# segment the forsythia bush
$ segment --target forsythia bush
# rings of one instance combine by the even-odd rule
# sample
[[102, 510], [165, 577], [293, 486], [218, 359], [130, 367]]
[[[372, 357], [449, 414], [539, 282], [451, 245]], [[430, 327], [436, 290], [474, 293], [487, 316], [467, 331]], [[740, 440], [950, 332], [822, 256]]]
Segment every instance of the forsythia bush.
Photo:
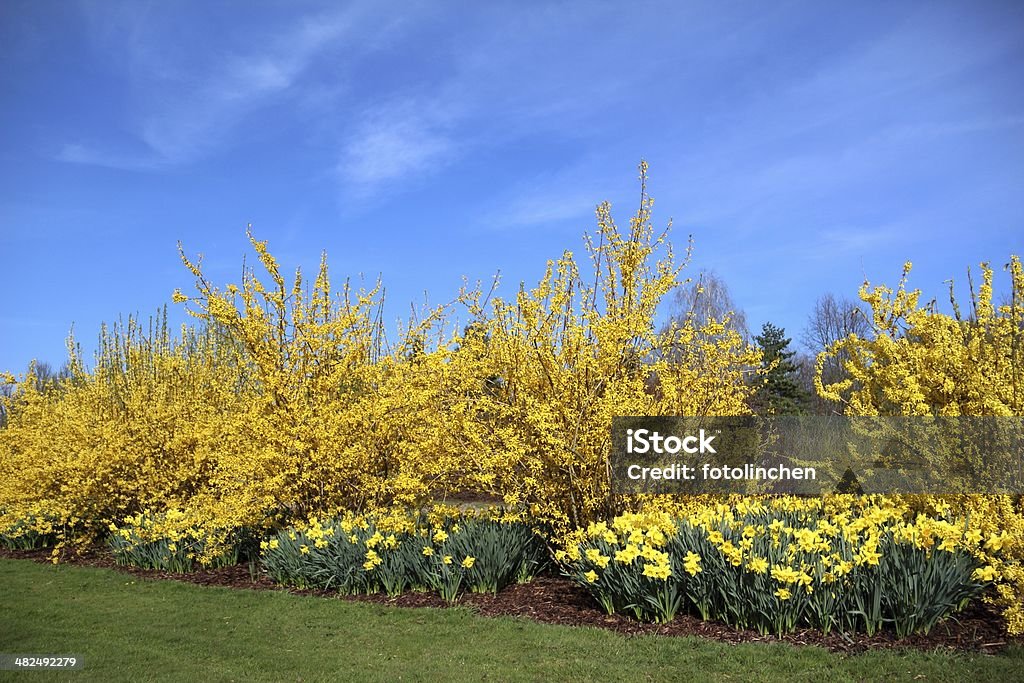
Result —
[[[964, 318], [950, 289], [954, 315], [938, 313], [934, 304], [920, 305], [920, 290], [907, 290], [906, 281], [912, 264], [907, 263], [897, 288], [861, 286], [860, 297], [871, 307], [872, 335], [866, 339], [852, 335], [840, 340], [819, 356], [816, 383], [821, 396], [844, 403], [850, 415], [927, 415], [1024, 417], [1024, 269], [1017, 255], [1005, 266], [1010, 275], [1010, 293], [1002, 305], [993, 302], [993, 270], [983, 263], [980, 288], [971, 291], [972, 312]], [[916, 510], [966, 517], [987, 540], [985, 548], [1001, 553], [990, 559], [999, 578], [996, 601], [1003, 609], [1011, 634], [1024, 633], [1024, 500], [1018, 495], [906, 496]], [[840, 359], [848, 377], [834, 384], [822, 385], [821, 369], [828, 358]]]
[[87, 544], [143, 513], [160, 528], [171, 511], [182, 514], [205, 542], [199, 562], [212, 561], [229, 528], [271, 529], [298, 520], [350, 510], [361, 513], [388, 508], [414, 510], [455, 493], [472, 492], [501, 497], [508, 506], [565, 529], [620, 511], [625, 504], [609, 487], [610, 417], [619, 414], [743, 414], [756, 355], [720, 321], [688, 322], [660, 336], [652, 324], [659, 300], [679, 284], [681, 270], [665, 234], [654, 234], [641, 165], [641, 207], [623, 231], [613, 221], [607, 203], [598, 207], [598, 233], [585, 241], [592, 272], [585, 274], [570, 251], [550, 264], [536, 288], [522, 287], [509, 301], [463, 290], [455, 302], [471, 320], [459, 334], [442, 335], [453, 306], [429, 310], [389, 345], [382, 332], [382, 287], [332, 289], [325, 258], [311, 284], [298, 272], [287, 282], [265, 242], [249, 237], [265, 277], [247, 268], [239, 283], [219, 286], [209, 281], [200, 261], [181, 255], [196, 284], [194, 294], [173, 293], [199, 323], [172, 336], [162, 315], [146, 327], [134, 319], [103, 331], [95, 366], [89, 371], [76, 351], [71, 351], [71, 378], [42, 391], [28, 374], [4, 403], [9, 422], [0, 432], [0, 534], [21, 538], [30, 531], [55, 534], [59, 547], [73, 541]]
[[477, 321], [463, 339], [453, 367], [460, 377], [489, 378], [483, 390], [478, 389], [454, 412], [473, 411], [465, 426], [463, 448], [475, 455], [490, 487], [511, 505], [528, 505], [532, 515], [570, 528], [619, 511], [624, 504], [609, 488], [610, 424], [615, 415], [748, 415], [749, 375], [760, 359], [724, 321], [701, 321], [699, 328], [691, 320], [659, 336], [652, 325], [659, 301], [679, 284], [679, 268], [665, 234], [655, 235], [650, 220], [652, 202], [643, 191], [640, 208], [625, 234], [612, 221], [609, 204], [599, 206], [597, 243], [587, 238], [586, 247], [594, 275], [584, 275], [570, 251], [548, 266], [544, 277], [534, 290], [521, 288], [514, 300], [493, 299], [488, 311], [475, 295], [468, 303]]
[[231, 364], [231, 344], [212, 329], [183, 329], [180, 339], [172, 341], [165, 325], [151, 325], [147, 331], [132, 318], [126, 324], [103, 330], [95, 370], [87, 373], [72, 347], [70, 379], [42, 392], [29, 374], [17, 387], [16, 393], [6, 403], [10, 418], [0, 437], [0, 533], [35, 532], [54, 534], [60, 544], [75, 539], [89, 540], [105, 534], [109, 525], [149, 509], [160, 510], [206, 508], [205, 514], [193, 515], [211, 529], [244, 526], [247, 521], [226, 504], [213, 514], [209, 508], [222, 499], [217, 493], [215, 444], [218, 419], [241, 406], [241, 397], [232, 390], [238, 374]]
[[[977, 292], [972, 290], [973, 311], [965, 320], [950, 293], [955, 315], [940, 314], [934, 303], [919, 305], [921, 292], [905, 288], [911, 264], [907, 263], [897, 289], [863, 283], [859, 297], [871, 307], [872, 335], [868, 340], [852, 335], [836, 342], [818, 357], [817, 390], [826, 398], [844, 403], [850, 415], [946, 415], [1023, 416], [1024, 400], [1024, 270], [1019, 258], [1013, 255], [1007, 266], [1012, 281], [1008, 302], [998, 306], [993, 302], [993, 270], [982, 263], [982, 283]], [[840, 359], [848, 376], [837, 383], [822, 385], [820, 369], [829, 358]]]

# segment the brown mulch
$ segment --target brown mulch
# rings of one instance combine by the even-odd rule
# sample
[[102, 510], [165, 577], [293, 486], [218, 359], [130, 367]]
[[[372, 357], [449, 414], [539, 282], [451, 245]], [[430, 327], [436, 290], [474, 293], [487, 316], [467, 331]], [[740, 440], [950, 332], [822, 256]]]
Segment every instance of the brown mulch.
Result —
[[[1008, 636], [1002, 617], [990, 607], [978, 601], [972, 603], [963, 611], [939, 624], [927, 635], [919, 634], [900, 639], [888, 631], [871, 636], [863, 634], [826, 634], [806, 628], [781, 637], [741, 629], [683, 614], [666, 624], [645, 623], [624, 615], [607, 615], [584, 590], [563, 577], [543, 573], [528, 584], [510, 586], [496, 595], [466, 593], [456, 603], [485, 616], [512, 616], [550, 624], [596, 627], [631, 635], [696, 636], [731, 644], [757, 642], [782, 642], [794, 645], [816, 645], [831, 651], [852, 654], [878, 648], [957, 651], [969, 651], [994, 654], [1010, 643], [1024, 644], [1022, 639]], [[61, 563], [107, 568], [144, 578], [176, 580], [201, 585], [260, 590], [287, 590], [293, 594], [325, 597], [408, 608], [445, 608], [449, 605], [434, 593], [411, 592], [392, 598], [384, 594], [341, 596], [332, 591], [284, 589], [261, 573], [253, 577], [245, 564], [215, 569], [202, 569], [186, 574], [177, 574], [117, 565], [108, 551], [94, 548], [82, 555], [65, 557]], [[0, 548], [0, 558], [50, 562], [49, 550], [12, 551]]]

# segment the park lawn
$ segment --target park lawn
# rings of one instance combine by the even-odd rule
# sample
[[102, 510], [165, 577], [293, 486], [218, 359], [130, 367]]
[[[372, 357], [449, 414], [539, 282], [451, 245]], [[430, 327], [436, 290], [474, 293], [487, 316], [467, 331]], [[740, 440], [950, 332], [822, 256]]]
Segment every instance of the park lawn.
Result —
[[518, 619], [481, 617], [466, 609], [409, 609], [275, 592], [205, 587], [173, 581], [144, 580], [106, 569], [44, 565], [25, 560], [0, 560], [0, 653], [79, 655], [86, 659], [83, 671], [25, 673], [0, 671], [0, 681], [305, 681], [619, 681], [819, 681], [909, 680], [942, 681], [983, 680], [987, 683], [1024, 680], [1024, 648], [1013, 647], [998, 655], [878, 651], [846, 657], [814, 647], [754, 644], [734, 646], [693, 638], [643, 636], [630, 637], [603, 630], [546, 625]]

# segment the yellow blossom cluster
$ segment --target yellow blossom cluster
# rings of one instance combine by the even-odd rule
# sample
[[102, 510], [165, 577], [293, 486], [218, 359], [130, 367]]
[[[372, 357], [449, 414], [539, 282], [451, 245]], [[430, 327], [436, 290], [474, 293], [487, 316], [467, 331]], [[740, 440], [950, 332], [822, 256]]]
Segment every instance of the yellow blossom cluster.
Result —
[[[1009, 535], [987, 534], [968, 518], [916, 512], [908, 501], [882, 496], [845, 496], [821, 498], [778, 497], [688, 500], [681, 504], [687, 512], [671, 514], [665, 501], [568, 534], [556, 557], [570, 576], [586, 587], [609, 612], [628, 610], [643, 618], [666, 620], [686, 603], [700, 615], [767, 631], [786, 632], [801, 623], [824, 629], [851, 628], [874, 632], [884, 623], [893, 623], [900, 635], [932, 628], [939, 619], [980, 594], [985, 586], [1004, 578], [998, 556], [1012, 546]], [[886, 598], [872, 611], [862, 606], [870, 592], [881, 590]]]
[[527, 581], [546, 563], [547, 549], [544, 540], [526, 523], [479, 514], [443, 519], [437, 527], [420, 517], [400, 519], [397, 515], [358, 515], [348, 513], [337, 518], [323, 519], [316, 517], [282, 531], [260, 544], [262, 562], [271, 578], [283, 584], [337, 590], [344, 593], [385, 592], [396, 595], [406, 590], [436, 590], [445, 600], [453, 601], [462, 590], [492, 593], [515, 581]]
[[[461, 290], [452, 304], [421, 312], [390, 341], [384, 333], [382, 284], [333, 286], [324, 257], [311, 283], [298, 272], [287, 280], [266, 242], [248, 235], [261, 271], [245, 268], [240, 282], [216, 285], [198, 260], [180, 255], [196, 286], [171, 297], [198, 321], [172, 333], [165, 310], [147, 325], [135, 318], [101, 330], [96, 362], [89, 368], [69, 341], [69, 379], [43, 387], [29, 370], [1, 400], [5, 421], [0, 430], [0, 541], [53, 544], [55, 559], [65, 545], [109, 537], [124, 560], [177, 566], [224, 561], [244, 529], [257, 537], [288, 525], [290, 531], [262, 542], [265, 555], [281, 558], [282, 575], [329, 552], [358, 552], [358, 566], [389, 583], [389, 560], [412, 534], [414, 554], [450, 571], [444, 590], [454, 597], [459, 575], [483, 576], [487, 562], [451, 541], [462, 536], [443, 501], [466, 492], [501, 500], [511, 516], [567, 534], [559, 560], [578, 568], [580, 580], [597, 591], [624, 577], [657, 592], [653, 603], [635, 608], [668, 617], [681, 605], [671, 586], [686, 585], [686, 597], [701, 613], [717, 610], [712, 576], [733, 575], [749, 600], [774, 599], [786, 629], [810, 602], [828, 615], [835, 587], [845, 586], [900, 554], [914, 562], [939, 562], [969, 554], [973, 581], [994, 584], [1012, 633], [1024, 633], [1024, 509], [1019, 495], [791, 498], [624, 498], [612, 489], [609, 471], [612, 418], [624, 415], [748, 415], [750, 376], [761, 357], [721, 320], [685, 321], [659, 333], [653, 324], [659, 304], [682, 280], [691, 253], [677, 259], [666, 232], [655, 232], [643, 163], [639, 208], [626, 227], [616, 225], [607, 202], [597, 208], [597, 231], [585, 241], [585, 259], [567, 251], [548, 263], [538, 283], [504, 297], [475, 286]], [[984, 265], [970, 315], [943, 315], [906, 288], [907, 267], [897, 289], [863, 286], [860, 297], [871, 307], [872, 334], [839, 340], [818, 358], [817, 390], [853, 415], [1023, 416], [1024, 403], [1024, 271], [1017, 256], [1010, 258], [1010, 298], [995, 304], [992, 269]], [[844, 378], [825, 385], [820, 370], [830, 359], [842, 365]], [[622, 607], [615, 594], [600, 594], [612, 610]]]
[[180, 253], [196, 284], [192, 293], [176, 289], [173, 299], [197, 320], [174, 335], [163, 313], [147, 326], [134, 318], [103, 331], [96, 362], [89, 370], [72, 345], [71, 378], [54, 390], [41, 390], [27, 375], [3, 401], [8, 423], [0, 432], [0, 535], [39, 526], [67, 541], [93, 542], [134, 514], [181, 510], [209, 535], [224, 528], [265, 529], [340, 510], [418, 510], [458, 492], [489, 496], [532, 520], [567, 529], [616, 512], [623, 506], [609, 483], [610, 426], [613, 415], [744, 415], [756, 353], [719, 321], [688, 321], [662, 334], [654, 329], [658, 303], [680, 283], [686, 260], [677, 260], [666, 233], [655, 233], [641, 165], [641, 205], [625, 229], [614, 223], [609, 203], [598, 206], [596, 235], [586, 238], [583, 264], [569, 251], [549, 263], [536, 287], [521, 286], [507, 298], [475, 288], [463, 289], [452, 304], [422, 311], [391, 340], [384, 333], [382, 283], [359, 287], [347, 280], [335, 290], [324, 257], [314, 278], [287, 278], [266, 243], [249, 234], [257, 267], [244, 268], [240, 283], [215, 284], [199, 260]]
[[[951, 316], [940, 312], [934, 303], [921, 304], [921, 292], [906, 287], [911, 266], [908, 262], [896, 289], [863, 283], [859, 297], [870, 307], [871, 332], [866, 339], [852, 335], [837, 341], [818, 357], [817, 389], [822, 396], [843, 403], [847, 414], [875, 416], [983, 416], [1010, 420], [1020, 428], [1019, 418], [1024, 417], [1024, 268], [1016, 254], [1004, 265], [1010, 280], [1007, 294], [999, 304], [994, 298], [994, 272], [988, 263], [981, 264], [980, 287], [970, 290], [971, 311], [962, 314], [950, 281]], [[986, 482], [966, 495], [905, 497], [909, 504], [923, 513], [969, 518], [974, 532], [984, 537], [983, 559], [992, 569], [981, 569], [979, 576], [999, 577], [997, 602], [1003, 609], [1011, 633], [1024, 633], [1024, 502], [1019, 495], [976, 495], [985, 491]], [[963, 443], [970, 444], [966, 467], [972, 471], [985, 471], [989, 454], [982, 439], [961, 439], [955, 457], [964, 459]], [[822, 369], [827, 361], [839, 362], [846, 377], [827, 385], [822, 382]], [[947, 534], [939, 539], [939, 548], [956, 547], [955, 534]], [[979, 539], [972, 535], [971, 546]], [[933, 530], [942, 535], [942, 527]]]

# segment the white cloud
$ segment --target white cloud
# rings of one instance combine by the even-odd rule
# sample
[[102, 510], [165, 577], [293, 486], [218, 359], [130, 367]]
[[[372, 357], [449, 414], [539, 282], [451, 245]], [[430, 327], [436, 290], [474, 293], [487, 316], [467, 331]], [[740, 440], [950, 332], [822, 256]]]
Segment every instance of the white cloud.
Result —
[[128, 129], [133, 129], [147, 150], [134, 156], [121, 154], [101, 145], [81, 140], [66, 143], [55, 157], [61, 161], [131, 169], [148, 168], [192, 162], [229, 141], [233, 127], [250, 113], [287, 95], [317, 58], [341, 43], [369, 18], [360, 5], [337, 12], [305, 17], [255, 47], [223, 52], [212, 51], [196, 56], [168, 48], [159, 18], [146, 11], [115, 10], [104, 23], [105, 9], [91, 18], [94, 36], [99, 48], [126, 62], [120, 66], [126, 74], [132, 105], [126, 113]]
[[209, 78], [184, 93], [176, 105], [159, 109], [146, 116], [142, 125], [142, 138], [160, 157], [173, 161], [190, 161], [224, 140], [225, 135], [240, 118], [286, 92], [300, 77], [317, 55], [334, 41], [341, 39], [353, 28], [354, 19], [348, 13], [319, 18], [315, 23], [308, 19], [282, 34], [265, 53], [230, 54], [213, 72]]
[[392, 116], [384, 115], [380, 117], [368, 117], [352, 136], [343, 153], [339, 171], [346, 182], [366, 189], [372, 185], [401, 178], [411, 173], [421, 172], [450, 158], [454, 145], [452, 141], [432, 125], [416, 116]]

